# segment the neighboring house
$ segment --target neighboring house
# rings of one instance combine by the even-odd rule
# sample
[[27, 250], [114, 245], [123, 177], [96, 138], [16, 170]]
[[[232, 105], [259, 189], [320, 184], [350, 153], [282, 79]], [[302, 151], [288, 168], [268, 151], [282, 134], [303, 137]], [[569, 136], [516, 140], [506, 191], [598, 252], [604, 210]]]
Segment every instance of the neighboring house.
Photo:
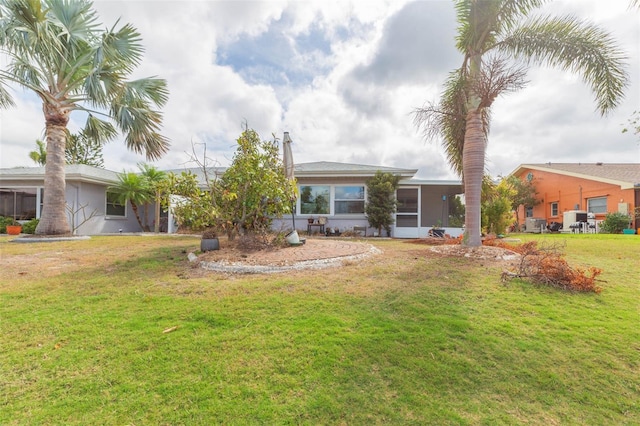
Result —
[[[532, 181], [537, 191], [537, 197], [542, 203], [532, 207], [521, 206], [518, 211], [518, 222], [524, 224], [527, 218], [538, 219], [547, 223], [556, 222], [562, 223], [566, 232], [571, 224], [563, 223], [565, 216], [573, 223], [574, 212], [586, 212], [591, 219], [597, 222], [603, 220], [608, 212], [621, 212], [633, 216], [634, 209], [640, 208], [640, 163], [556, 163], [545, 164], [523, 164], [510, 174], [524, 180]], [[632, 225], [635, 228], [640, 227], [640, 222], [636, 216]]]
[[[364, 212], [364, 206], [367, 198], [366, 181], [378, 171], [388, 172], [401, 176], [400, 185], [396, 195], [399, 203], [391, 236], [402, 238], [414, 238], [426, 236], [431, 228], [438, 224], [454, 237], [463, 233], [461, 228], [449, 227], [449, 211], [451, 199], [462, 192], [461, 181], [423, 180], [412, 178], [418, 170], [331, 162], [296, 163], [295, 174], [298, 185], [298, 196], [296, 204], [296, 228], [304, 232], [309, 218], [326, 220], [323, 229], [341, 232], [364, 228], [369, 236], [375, 231], [368, 228], [368, 222]], [[67, 203], [76, 213], [73, 219], [78, 234], [93, 234], [141, 231], [129, 204], [122, 206], [110, 199], [107, 188], [116, 183], [118, 173], [85, 165], [67, 165], [66, 170], [67, 187], [66, 191]], [[20, 220], [26, 220], [40, 216], [44, 178], [44, 167], [0, 169], [0, 216], [13, 216]], [[293, 227], [291, 215], [286, 215], [281, 219], [275, 220], [273, 228], [277, 230]], [[83, 214], [87, 216], [93, 212], [96, 216], [82, 224]], [[153, 218], [153, 206], [148, 206], [147, 217]], [[217, 167], [213, 173], [218, 176], [225, 170]], [[199, 169], [187, 169], [201, 176]], [[313, 227], [312, 231], [319, 231], [321, 227]], [[170, 170], [175, 173], [187, 170]], [[174, 231], [173, 227], [169, 225], [169, 232]], [[168, 223], [173, 223], [169, 216]]]
[[[120, 205], [110, 197], [107, 188], [118, 181], [116, 172], [80, 164], [65, 166], [66, 188], [66, 197], [70, 227], [76, 234], [87, 235], [124, 232], [142, 232], [129, 203], [125, 206]], [[44, 190], [44, 167], [0, 168], [0, 216], [10, 216], [20, 221], [25, 221], [40, 217]], [[153, 212], [148, 214], [153, 218]]]

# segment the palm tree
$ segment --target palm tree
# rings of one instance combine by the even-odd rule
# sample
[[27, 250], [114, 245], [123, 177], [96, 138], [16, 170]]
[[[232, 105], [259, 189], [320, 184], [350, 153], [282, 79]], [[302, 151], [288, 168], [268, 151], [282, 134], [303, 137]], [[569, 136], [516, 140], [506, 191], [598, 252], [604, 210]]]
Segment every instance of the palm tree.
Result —
[[415, 110], [414, 121], [426, 138], [443, 137], [448, 161], [463, 178], [466, 204], [465, 231], [464, 244], [478, 247], [481, 243], [480, 220], [481, 190], [490, 117], [489, 110], [496, 97], [503, 93], [521, 88], [524, 84], [525, 68], [509, 68], [507, 59], [552, 66], [579, 73], [594, 93], [599, 110], [603, 115], [620, 103], [627, 80], [623, 55], [608, 33], [594, 25], [582, 22], [572, 17], [549, 17], [529, 18], [530, 12], [544, 4], [546, 0], [455, 0], [459, 29], [456, 46], [464, 55], [462, 66], [450, 74], [439, 104]]
[[36, 163], [40, 166], [46, 165], [46, 145], [42, 140], [38, 139], [36, 141], [36, 146], [37, 146], [36, 150], [29, 152], [29, 157]]
[[127, 202], [130, 202], [137, 221], [143, 231], [149, 231], [144, 225], [139, 214], [139, 206], [147, 203], [151, 198], [151, 193], [148, 180], [143, 175], [132, 172], [123, 172], [118, 175], [118, 182], [111, 186], [106, 190], [114, 195], [118, 203], [125, 206]]
[[70, 229], [65, 212], [65, 148], [68, 121], [72, 112], [83, 111], [88, 115], [83, 131], [86, 136], [100, 143], [113, 139], [117, 134], [116, 127], [124, 134], [126, 147], [138, 153], [145, 153], [148, 159], [157, 159], [168, 150], [169, 141], [159, 133], [163, 115], [153, 108], [162, 107], [169, 98], [165, 80], [154, 78], [126, 80], [142, 59], [143, 49], [140, 36], [136, 29], [127, 23], [119, 28], [102, 29], [89, 0], [0, 0], [0, 52], [8, 57], [8, 67], [0, 71], [0, 108], [14, 105], [6, 85], [13, 83], [36, 94], [42, 100], [47, 148], [46, 157], [43, 208], [36, 234], [56, 235], [69, 233]]
[[160, 217], [162, 183], [166, 180], [168, 176], [166, 172], [158, 170], [156, 167], [146, 164], [140, 164], [139, 166], [142, 176], [146, 179], [153, 198], [155, 201], [155, 209], [154, 232], [159, 233]]

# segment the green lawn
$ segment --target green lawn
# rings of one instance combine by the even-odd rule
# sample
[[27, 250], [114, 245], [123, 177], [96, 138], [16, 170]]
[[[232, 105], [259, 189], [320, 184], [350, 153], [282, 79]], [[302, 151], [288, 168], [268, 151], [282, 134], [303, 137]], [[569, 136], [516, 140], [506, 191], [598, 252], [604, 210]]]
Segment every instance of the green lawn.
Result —
[[[564, 243], [570, 264], [604, 268], [601, 295], [570, 293], [517, 281], [500, 283], [501, 266], [489, 262], [427, 256], [427, 247], [398, 240], [373, 240], [384, 254], [335, 269], [268, 275], [237, 276], [204, 272], [187, 263], [185, 253], [196, 248], [199, 240], [187, 237], [97, 237], [84, 241], [25, 244], [10, 243], [8, 237], [0, 237], [0, 425], [49, 424], [159, 425], [236, 424], [553, 424], [640, 425], [640, 237], [621, 235], [531, 235], [518, 238]], [[41, 265], [39, 272], [29, 268], [29, 263]]]

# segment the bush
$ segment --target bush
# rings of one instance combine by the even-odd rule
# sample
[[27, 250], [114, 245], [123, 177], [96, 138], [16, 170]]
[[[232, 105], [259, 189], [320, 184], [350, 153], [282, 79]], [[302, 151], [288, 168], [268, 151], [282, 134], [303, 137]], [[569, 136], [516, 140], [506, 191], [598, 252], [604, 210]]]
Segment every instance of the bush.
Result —
[[629, 228], [631, 220], [630, 216], [623, 213], [616, 212], [612, 213], [608, 213], [605, 217], [605, 219], [600, 226], [601, 232], [606, 233], [617, 234], [622, 233], [623, 229]]
[[22, 224], [22, 233], [27, 234], [34, 234], [37, 226], [39, 222], [39, 219], [34, 218]]

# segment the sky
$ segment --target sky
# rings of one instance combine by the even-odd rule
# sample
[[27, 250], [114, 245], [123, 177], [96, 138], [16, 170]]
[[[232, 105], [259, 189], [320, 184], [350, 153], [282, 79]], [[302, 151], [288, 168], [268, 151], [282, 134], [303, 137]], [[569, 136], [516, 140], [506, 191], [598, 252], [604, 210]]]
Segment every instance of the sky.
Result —
[[[162, 133], [171, 140], [171, 150], [155, 163], [127, 150], [121, 138], [104, 146], [104, 168], [115, 171], [137, 171], [139, 163], [146, 162], [164, 170], [196, 166], [191, 160], [194, 151], [200, 158], [205, 152], [210, 164], [229, 166], [244, 122], [264, 139], [281, 138], [286, 130], [290, 134], [295, 162], [329, 161], [417, 169], [416, 177], [426, 179], [458, 179], [447, 163], [439, 140], [424, 140], [413, 122], [412, 111], [424, 105], [437, 102], [448, 74], [462, 64], [462, 56], [455, 48], [456, 23], [453, 3], [447, 0], [264, 1], [172, 0], [98, 0], [93, 3], [105, 28], [118, 21], [131, 24], [141, 32], [146, 55], [133, 77], [157, 76], [167, 80], [171, 99], [163, 109], [164, 119]], [[506, 176], [523, 163], [571, 162], [640, 163], [640, 136], [621, 132], [634, 112], [640, 110], [640, 10], [629, 8], [630, 0], [560, 0], [547, 4], [533, 15], [573, 15], [599, 25], [609, 32], [627, 56], [629, 82], [625, 97], [617, 109], [603, 117], [598, 111], [590, 89], [577, 74], [530, 65], [525, 89], [498, 98], [493, 105], [486, 164], [487, 171], [492, 177]], [[44, 138], [44, 122], [38, 98], [16, 87], [13, 93], [18, 107], [0, 110], [0, 168], [36, 165], [27, 154], [36, 148], [35, 140]], [[84, 116], [74, 112], [69, 127], [72, 132], [80, 130]]]

